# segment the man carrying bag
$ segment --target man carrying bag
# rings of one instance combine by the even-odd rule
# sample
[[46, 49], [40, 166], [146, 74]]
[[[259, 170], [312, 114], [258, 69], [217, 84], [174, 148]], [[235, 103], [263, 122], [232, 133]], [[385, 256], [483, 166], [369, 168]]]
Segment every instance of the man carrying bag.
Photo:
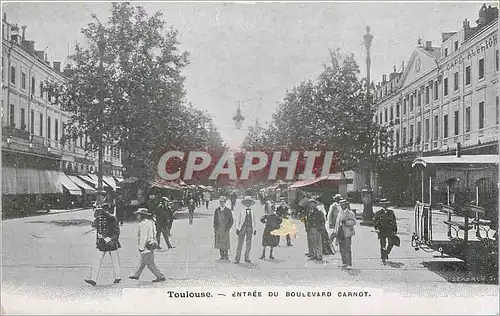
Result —
[[388, 208], [390, 202], [386, 199], [384, 199], [379, 202], [382, 206], [382, 209], [377, 212], [374, 217], [375, 227], [380, 243], [380, 249], [382, 264], [385, 265], [393, 246], [400, 246], [400, 240], [397, 235], [397, 221], [394, 212]]

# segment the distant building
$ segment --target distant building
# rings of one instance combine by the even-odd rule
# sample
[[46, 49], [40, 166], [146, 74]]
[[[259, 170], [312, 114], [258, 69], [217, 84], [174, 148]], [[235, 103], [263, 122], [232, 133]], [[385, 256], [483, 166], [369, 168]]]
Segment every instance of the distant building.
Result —
[[[374, 107], [376, 111], [373, 121], [388, 128], [392, 135], [392, 145], [377, 148], [378, 152], [390, 156], [398, 156], [410, 162], [417, 156], [444, 155], [454, 154], [459, 142], [463, 154], [498, 154], [497, 140], [499, 133], [499, 89], [498, 8], [484, 5], [480, 9], [476, 27], [471, 27], [467, 18], [463, 23], [463, 28], [456, 32], [442, 33], [442, 44], [438, 47], [433, 46], [431, 42], [419, 40], [407, 66], [402, 65], [399, 69], [394, 68], [389, 77], [383, 74], [383, 80], [376, 87]], [[372, 187], [379, 188], [376, 175], [372, 181]]]
[[[54, 207], [78, 206], [89, 202], [92, 198], [89, 194], [94, 193], [97, 167], [97, 154], [85, 150], [85, 136], [63, 144], [60, 139], [64, 136], [65, 126], [70, 120], [70, 113], [61, 110], [59, 106], [52, 104], [53, 98], [44, 88], [44, 82], [64, 82], [66, 73], [61, 70], [61, 62], [48, 62], [44, 51], [35, 50], [35, 42], [25, 39], [26, 27], [8, 23], [4, 14], [2, 22], [2, 185], [3, 212], [8, 211], [9, 205], [13, 205], [18, 208], [39, 208], [49, 203]], [[105, 186], [110, 190], [116, 189], [116, 179], [122, 177], [122, 160], [121, 151], [116, 148], [106, 148], [104, 163]]]

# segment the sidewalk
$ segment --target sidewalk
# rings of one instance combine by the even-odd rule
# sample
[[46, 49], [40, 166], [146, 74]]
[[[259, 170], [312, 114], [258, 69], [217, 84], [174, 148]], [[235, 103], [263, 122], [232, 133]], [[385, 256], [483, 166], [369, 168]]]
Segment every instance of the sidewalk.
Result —
[[23, 219], [47, 215], [53, 215], [66, 213], [84, 211], [89, 211], [93, 209], [91, 208], [75, 208], [73, 209], [51, 209], [49, 213], [45, 210], [38, 210], [34, 213], [27, 216], [17, 217], [2, 219], [2, 221], [6, 221]]

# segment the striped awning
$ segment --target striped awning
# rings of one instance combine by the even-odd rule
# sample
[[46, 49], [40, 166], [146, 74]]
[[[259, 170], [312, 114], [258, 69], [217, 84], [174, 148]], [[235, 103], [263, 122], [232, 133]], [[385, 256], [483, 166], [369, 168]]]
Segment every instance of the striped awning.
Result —
[[19, 168], [8, 167], [4, 167], [1, 169], [2, 177], [2, 195], [43, 194], [63, 194], [63, 187], [60, 179], [62, 172], [54, 170], [43, 170]]
[[96, 193], [96, 190], [76, 176], [68, 175], [68, 176], [70, 179], [72, 181], [79, 187], [84, 190], [85, 190], [86, 193]]
[[[97, 189], [98, 183], [98, 176], [95, 174], [89, 174], [85, 176], [80, 176], [82, 179], [89, 182]], [[103, 176], [103, 188], [110, 188], [114, 190], [105, 180], [105, 176]]]
[[80, 188], [67, 176], [62, 172], [59, 173], [59, 178], [60, 182], [64, 188], [66, 188], [71, 195], [82, 195], [82, 192]]
[[115, 180], [114, 181], [113, 177], [107, 176], [103, 176], [103, 181], [115, 191], [116, 191], [117, 187]]

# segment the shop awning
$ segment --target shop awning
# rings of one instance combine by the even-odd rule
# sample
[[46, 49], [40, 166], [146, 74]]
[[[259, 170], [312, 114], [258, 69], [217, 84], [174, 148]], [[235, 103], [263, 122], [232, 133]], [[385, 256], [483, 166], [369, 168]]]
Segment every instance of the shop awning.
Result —
[[155, 187], [157, 188], [173, 190], [182, 191], [183, 188], [178, 185], [177, 183], [173, 182], [169, 182], [165, 180], [161, 179], [157, 179], [151, 186], [151, 187]]
[[412, 164], [412, 168], [418, 165], [422, 165], [423, 167], [427, 167], [427, 165], [446, 165], [450, 166], [455, 165], [460, 165], [468, 167], [475, 166], [494, 165], [499, 163], [499, 155], [462, 155], [461, 157], [451, 156], [434, 156], [420, 157], [415, 159]]
[[[95, 174], [88, 174], [87, 177], [91, 179], [93, 185], [94, 185], [96, 189], [98, 185], [98, 176]], [[110, 188], [114, 190], [105, 180], [105, 177], [107, 176], [103, 176], [103, 188]]]
[[63, 187], [67, 189], [71, 195], [82, 195], [82, 192], [80, 188], [70, 179], [62, 172], [60, 172], [59, 177], [59, 179]]
[[2, 175], [2, 194], [5, 195], [39, 194], [63, 194], [63, 187], [60, 179], [62, 172], [53, 170], [44, 170], [30, 169], [7, 167], [3, 167], [1, 171]]
[[68, 178], [72, 181], [79, 187], [84, 190], [85, 190], [86, 193], [96, 193], [96, 190], [76, 176], [68, 175]]
[[334, 186], [337, 186], [341, 184], [349, 184], [353, 182], [353, 179], [346, 178], [344, 174], [339, 172], [339, 173], [332, 174], [320, 177], [315, 179], [309, 180], [304, 180], [293, 183], [290, 188], [322, 188]]
[[116, 191], [117, 186], [115, 180], [114, 181], [113, 177], [107, 176], [103, 176], [103, 181], [115, 191]]

